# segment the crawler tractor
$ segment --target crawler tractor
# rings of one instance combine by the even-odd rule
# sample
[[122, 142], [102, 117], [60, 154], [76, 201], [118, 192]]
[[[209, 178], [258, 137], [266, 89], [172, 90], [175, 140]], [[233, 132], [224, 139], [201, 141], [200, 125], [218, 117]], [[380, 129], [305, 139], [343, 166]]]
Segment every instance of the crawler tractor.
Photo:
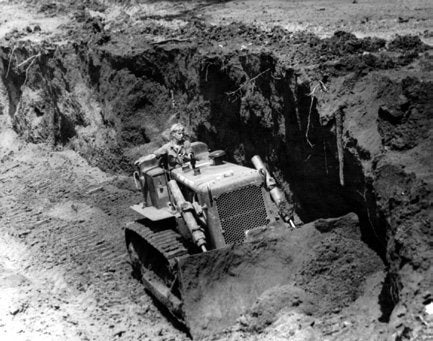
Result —
[[284, 283], [287, 277], [284, 270], [289, 257], [283, 248], [278, 249], [275, 238], [261, 239], [266, 230], [282, 230], [289, 231], [295, 227], [286, 209], [288, 205], [284, 195], [258, 155], [251, 158], [255, 169], [242, 166], [224, 161], [224, 151], [216, 151], [209, 153], [207, 145], [201, 142], [194, 142], [191, 147], [193, 152], [190, 161], [177, 168], [170, 169], [152, 154], [143, 157], [135, 162], [136, 170], [134, 177], [143, 194], [144, 201], [131, 207], [142, 216], [126, 228], [125, 233], [127, 248], [135, 274], [154, 298], [165, 306], [173, 317], [185, 325], [193, 338], [200, 338], [233, 325], [238, 317], [266, 290]]

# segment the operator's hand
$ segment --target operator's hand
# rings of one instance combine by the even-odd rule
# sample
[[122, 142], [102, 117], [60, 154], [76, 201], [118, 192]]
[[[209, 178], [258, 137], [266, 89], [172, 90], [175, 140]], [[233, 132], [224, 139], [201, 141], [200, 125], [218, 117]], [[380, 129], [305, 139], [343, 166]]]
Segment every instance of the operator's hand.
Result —
[[187, 154], [183, 155], [182, 159], [184, 163], [185, 162], [188, 162], [194, 160], [194, 154], [192, 153]]
[[161, 153], [155, 152], [153, 153], [157, 159], [160, 159], [164, 154], [165, 153]]

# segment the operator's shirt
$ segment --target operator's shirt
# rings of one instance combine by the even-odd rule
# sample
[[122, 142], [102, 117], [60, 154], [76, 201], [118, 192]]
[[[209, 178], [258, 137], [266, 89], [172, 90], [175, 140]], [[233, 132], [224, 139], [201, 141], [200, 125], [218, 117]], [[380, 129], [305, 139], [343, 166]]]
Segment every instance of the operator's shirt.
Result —
[[168, 142], [154, 152], [154, 154], [158, 157], [165, 155], [167, 155], [168, 163], [169, 167], [175, 167], [183, 164], [184, 157], [189, 155], [191, 152], [191, 145], [190, 141], [186, 140], [182, 143], [178, 144], [173, 141]]

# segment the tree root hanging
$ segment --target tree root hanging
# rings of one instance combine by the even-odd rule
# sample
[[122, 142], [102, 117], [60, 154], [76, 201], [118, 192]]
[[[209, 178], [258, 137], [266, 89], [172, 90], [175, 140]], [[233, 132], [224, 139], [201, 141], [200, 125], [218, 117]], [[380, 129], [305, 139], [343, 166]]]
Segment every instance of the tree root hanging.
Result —
[[339, 175], [340, 185], [344, 187], [344, 161], [343, 138], [343, 126], [344, 106], [340, 106], [336, 112], [335, 113], [335, 128], [337, 148], [338, 153], [339, 169]]
[[5, 77], [6, 78], [8, 78], [9, 73], [11, 64], [12, 64], [12, 60], [14, 56], [15, 46], [14, 44], [13, 46], [10, 53], [8, 57], [8, 66], [7, 71]]
[[268, 68], [267, 69], [262, 72], [261, 72], [252, 78], [249, 79], [244, 82], [240, 87], [235, 90], [230, 92], [226, 92], [226, 95], [230, 96], [240, 94], [242, 90], [242, 89], [251, 84], [252, 84], [254, 88], [255, 84], [255, 80], [272, 69]]
[[[308, 95], [309, 97], [310, 95], [310, 106], [308, 116], [306, 131], [305, 136], [307, 142], [312, 149], [315, 146], [310, 142], [309, 137], [309, 132], [311, 120], [311, 115], [315, 98], [315, 94], [318, 88], [319, 89], [320, 89], [322, 93], [328, 91], [327, 87], [325, 85], [322, 81], [319, 81]], [[300, 125], [300, 122], [297, 123]]]

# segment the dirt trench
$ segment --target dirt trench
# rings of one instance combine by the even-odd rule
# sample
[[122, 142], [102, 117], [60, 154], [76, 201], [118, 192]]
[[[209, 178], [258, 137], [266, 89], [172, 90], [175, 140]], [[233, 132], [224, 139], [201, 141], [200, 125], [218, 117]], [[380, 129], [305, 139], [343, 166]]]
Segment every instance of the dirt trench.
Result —
[[[107, 31], [99, 18], [84, 17], [82, 31], [70, 33], [75, 41], [63, 45], [22, 42], [0, 47], [3, 118], [27, 144], [47, 144], [53, 150], [75, 151], [91, 165], [119, 177], [130, 173], [133, 160], [159, 146], [167, 136], [166, 128], [179, 120], [187, 124], [192, 138], [206, 142], [211, 149], [225, 149], [230, 161], [249, 165], [250, 157], [257, 153], [265, 160], [295, 205], [297, 215], [305, 223], [321, 218], [335, 217], [354, 212], [359, 218], [360, 239], [353, 249], [370, 249], [363, 256], [379, 258], [378, 268], [385, 268], [385, 278], [368, 273], [374, 287], [354, 295], [352, 301], [373, 294], [379, 304], [376, 321], [370, 321], [368, 338], [378, 335], [406, 339], [427, 335], [431, 319], [424, 310], [432, 301], [431, 206], [432, 96], [432, 51], [415, 37], [399, 37], [392, 41], [371, 38], [359, 39], [349, 33], [337, 32], [332, 38], [322, 39], [306, 33], [293, 34], [278, 28], [269, 33], [250, 26], [235, 24], [217, 28], [193, 21], [187, 28], [175, 30], [152, 26], [125, 33]], [[128, 204], [138, 197], [127, 180], [116, 180], [109, 196], [90, 199], [95, 192], [84, 189], [96, 179], [90, 179], [67, 195], [80, 203], [89, 201], [125, 223], [134, 217], [126, 212]], [[358, 324], [349, 335], [340, 324], [351, 313], [339, 307], [314, 337], [357, 339], [362, 331]], [[103, 251], [117, 256], [122, 278], [111, 279], [110, 283], [126, 282], [126, 260], [120, 261], [124, 254], [119, 245], [120, 234], [113, 229], [113, 251]], [[43, 187], [51, 201], [68, 198], [62, 192], [50, 197], [51, 188], [32, 182], [31, 186], [38, 190]], [[40, 238], [14, 227], [17, 235], [29, 245]], [[1, 158], [6, 170], [13, 166], [14, 151]], [[76, 207], [75, 201], [64, 205], [71, 215]], [[96, 274], [102, 267], [96, 266], [84, 275]], [[338, 284], [339, 278], [328, 276], [325, 280]], [[285, 321], [299, 320], [299, 316], [289, 315]], [[100, 233], [95, 231], [95, 245], [99, 245]], [[75, 223], [60, 228], [77, 230]], [[157, 41], [149, 39], [149, 34], [164, 38]], [[78, 247], [86, 249], [90, 244], [73, 243]], [[304, 278], [315, 278], [312, 269]], [[93, 241], [87, 230], [83, 238]], [[11, 219], [7, 209], [4, 205], [3, 214]], [[357, 255], [359, 265], [364, 262], [362, 255]], [[266, 49], [259, 44], [268, 40]], [[304, 317], [301, 324], [312, 322]], [[112, 209], [109, 199], [117, 204]], [[31, 163], [30, 169], [41, 166]], [[51, 249], [54, 257], [59, 250]], [[244, 328], [247, 336], [251, 328]], [[19, 191], [10, 187], [7, 191]]]

